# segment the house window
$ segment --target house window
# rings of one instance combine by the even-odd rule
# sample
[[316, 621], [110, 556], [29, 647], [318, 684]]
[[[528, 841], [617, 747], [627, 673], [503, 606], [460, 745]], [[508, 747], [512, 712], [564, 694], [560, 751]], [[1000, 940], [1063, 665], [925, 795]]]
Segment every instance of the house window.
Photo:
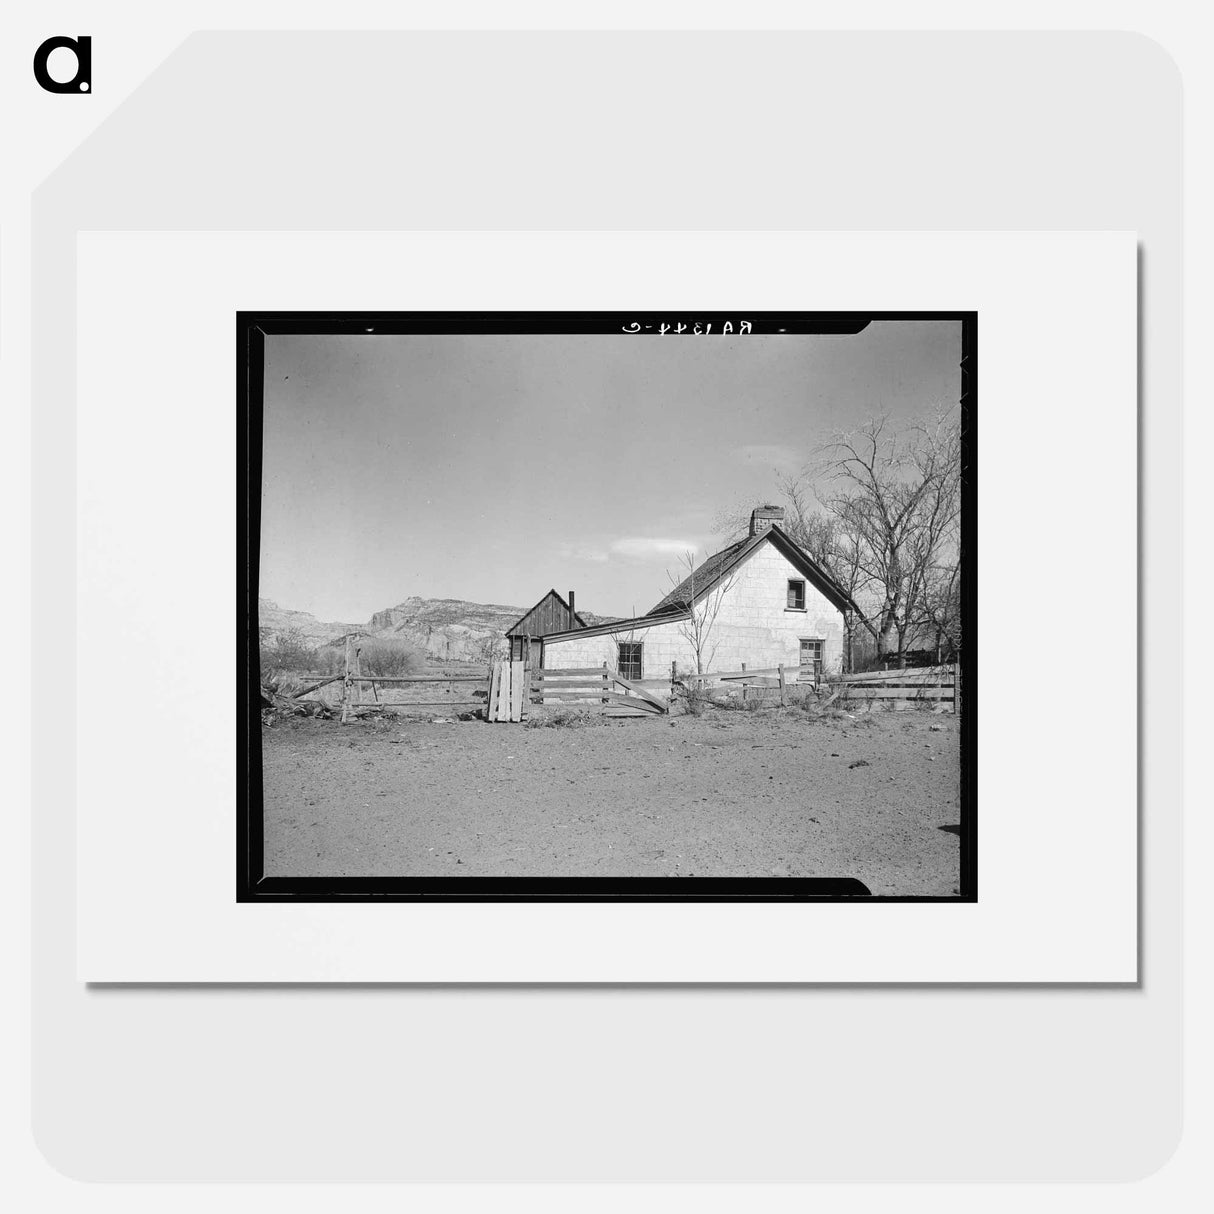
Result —
[[806, 611], [805, 581], [798, 579], [790, 579], [788, 583], [787, 596], [787, 610]]
[[815, 638], [800, 638], [800, 664], [806, 666], [822, 660], [823, 652], [823, 640]]
[[815, 686], [821, 682], [823, 673], [823, 653], [824, 641], [820, 638], [800, 638], [800, 664], [802, 673], [801, 677], [803, 681], [811, 678]]
[[621, 677], [638, 680], [642, 679], [642, 655], [643, 643], [619, 642], [618, 671]]

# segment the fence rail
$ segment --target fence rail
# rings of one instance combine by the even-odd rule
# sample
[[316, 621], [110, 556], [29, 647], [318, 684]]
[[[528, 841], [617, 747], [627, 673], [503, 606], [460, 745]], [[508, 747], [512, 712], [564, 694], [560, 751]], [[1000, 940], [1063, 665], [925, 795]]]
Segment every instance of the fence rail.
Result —
[[829, 681], [840, 701], [890, 702], [894, 706], [908, 706], [915, 702], [930, 703], [957, 711], [960, 703], [960, 667], [954, 665], [898, 670], [839, 676]]
[[[362, 674], [355, 676], [356, 681], [375, 684], [403, 684], [440, 682], [445, 683], [485, 683], [488, 674], [472, 675], [450, 675], [440, 672], [433, 672], [421, 675], [403, 676], [377, 676]], [[336, 676], [326, 682], [339, 681], [345, 676]]]
[[[487, 720], [522, 721], [530, 704], [574, 705], [603, 711], [609, 715], [645, 715], [669, 713], [669, 702], [653, 692], [667, 691], [672, 698], [679, 687], [708, 689], [714, 683], [717, 691], [740, 690], [743, 699], [778, 690], [780, 704], [786, 703], [786, 689], [802, 680], [803, 669], [796, 666], [678, 674], [672, 665], [670, 679], [631, 679], [606, 666], [537, 670], [518, 660], [493, 663], [483, 674], [431, 671], [410, 675], [376, 675], [362, 672], [357, 638], [347, 639], [346, 673], [321, 679], [292, 694], [297, 702], [334, 683], [342, 682], [341, 719], [344, 723], [362, 711], [404, 712], [442, 708], [453, 711], [484, 709]], [[954, 664], [827, 677], [833, 700], [861, 702], [887, 701], [894, 707], [921, 702], [959, 711], [961, 696], [959, 665]], [[427, 687], [448, 689], [443, 699], [380, 699], [380, 687], [420, 692]], [[457, 698], [456, 691], [471, 690], [471, 696]]]
[[865, 682], [918, 684], [938, 682], [944, 678], [953, 678], [954, 666], [950, 664], [930, 667], [916, 667], [851, 674], [842, 677], [849, 683], [861, 683]]
[[[363, 711], [389, 711], [397, 713], [442, 708], [452, 712], [476, 710], [484, 706], [487, 690], [478, 697], [474, 690], [471, 696], [456, 698], [457, 686], [462, 692], [473, 684], [488, 689], [490, 671], [480, 674], [432, 671], [411, 675], [379, 675], [362, 671], [360, 637], [352, 635], [346, 639], [345, 674], [325, 682], [340, 680], [343, 684], [341, 720], [344, 724]], [[382, 699], [378, 693], [381, 687], [396, 688], [402, 693], [430, 688], [448, 690], [443, 699]]]
[[732, 671], [695, 673], [680, 675], [679, 680], [683, 682], [690, 682], [710, 680], [735, 681], [750, 681], [762, 678], [778, 678], [782, 672], [786, 676], [791, 668], [785, 668], [781, 666], [749, 670], [743, 666], [740, 670]]
[[651, 689], [671, 689], [671, 683], [666, 680], [631, 680], [605, 664], [601, 667], [538, 669], [531, 672], [530, 696], [534, 703], [574, 706], [615, 716], [660, 715], [668, 713], [670, 707], [660, 698], [652, 694]]
[[748, 670], [744, 665], [738, 671], [706, 672], [679, 676], [679, 681], [687, 688], [699, 688], [704, 691], [710, 690], [709, 684], [715, 681], [724, 685], [714, 689], [720, 691], [733, 690], [735, 685], [740, 685], [742, 701], [748, 700], [751, 690], [759, 692], [778, 690], [780, 705], [785, 704], [787, 687], [798, 682], [796, 675], [798, 668], [779, 665], [773, 668], [763, 668]]

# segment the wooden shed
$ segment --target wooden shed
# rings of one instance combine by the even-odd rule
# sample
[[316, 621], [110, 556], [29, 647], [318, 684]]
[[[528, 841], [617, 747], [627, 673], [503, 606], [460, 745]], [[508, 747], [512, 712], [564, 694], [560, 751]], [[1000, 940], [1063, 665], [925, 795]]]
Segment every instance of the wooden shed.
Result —
[[575, 612], [575, 593], [570, 590], [567, 601], [553, 589], [544, 596], [505, 633], [510, 645], [511, 660], [526, 660], [533, 665], [542, 667], [542, 638], [549, 634], [564, 633], [585, 628], [587, 623]]

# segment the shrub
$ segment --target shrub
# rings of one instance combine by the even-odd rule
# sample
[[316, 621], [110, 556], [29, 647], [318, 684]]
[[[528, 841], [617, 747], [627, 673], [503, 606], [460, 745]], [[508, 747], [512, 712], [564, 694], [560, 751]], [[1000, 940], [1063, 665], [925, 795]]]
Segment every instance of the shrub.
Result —
[[819, 700], [819, 694], [814, 688], [795, 684], [786, 689], [785, 702], [788, 707], [808, 711], [810, 707], [815, 706]]
[[308, 643], [300, 629], [290, 629], [275, 635], [272, 639], [268, 637], [268, 630], [261, 629], [260, 662], [263, 673], [275, 671], [311, 671], [319, 668], [322, 660], [319, 651]]
[[322, 672], [329, 675], [344, 674], [345, 665], [344, 644], [337, 645], [331, 644], [322, 648], [319, 652], [319, 666]]
[[[364, 675], [391, 677], [423, 673], [426, 665], [425, 656], [406, 641], [393, 639], [369, 638], [360, 642], [360, 656], [361, 670]], [[343, 638], [316, 651], [316, 669], [323, 673], [331, 675], [345, 674], [345, 642]]]
[[409, 643], [402, 640], [378, 639], [362, 641], [360, 656], [361, 671], [366, 674], [388, 677], [397, 677], [422, 673], [425, 668], [425, 657]]

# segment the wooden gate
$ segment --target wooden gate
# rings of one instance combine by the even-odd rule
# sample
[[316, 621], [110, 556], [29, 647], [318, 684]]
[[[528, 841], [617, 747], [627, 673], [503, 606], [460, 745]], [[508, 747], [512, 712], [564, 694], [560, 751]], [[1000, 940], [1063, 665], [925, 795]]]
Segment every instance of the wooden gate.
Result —
[[525, 716], [529, 699], [529, 670], [526, 663], [520, 660], [494, 662], [490, 679], [486, 718], [489, 722], [521, 722]]

